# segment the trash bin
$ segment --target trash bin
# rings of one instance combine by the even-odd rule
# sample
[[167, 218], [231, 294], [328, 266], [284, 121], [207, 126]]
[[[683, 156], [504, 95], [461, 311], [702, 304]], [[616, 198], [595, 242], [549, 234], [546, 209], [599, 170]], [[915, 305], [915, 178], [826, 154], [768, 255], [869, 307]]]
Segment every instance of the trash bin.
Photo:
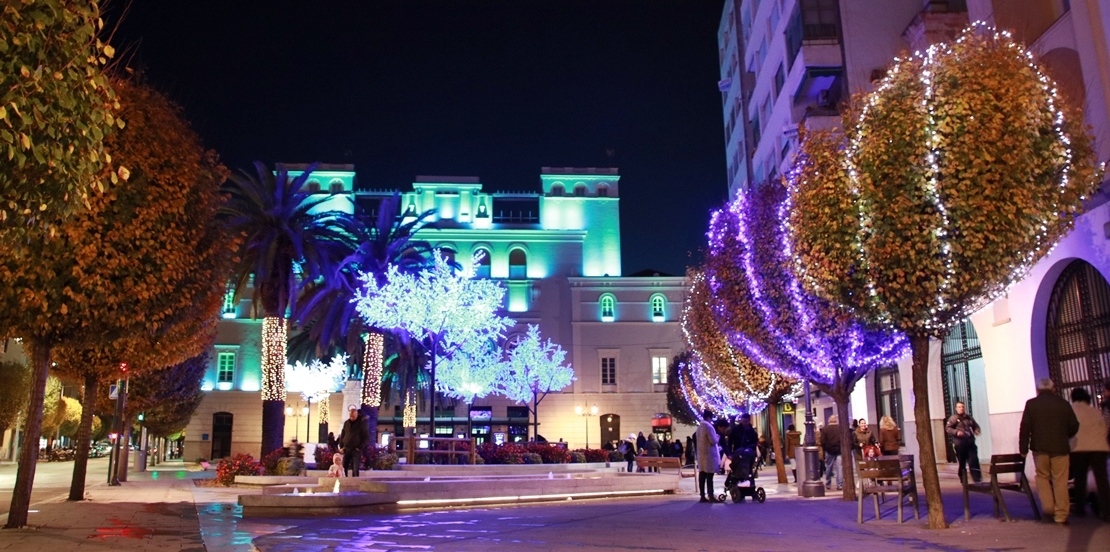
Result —
[[136, 464], [135, 469], [139, 472], [145, 472], [147, 468], [147, 459], [148, 451], [144, 450], [138, 450], [136, 456]]

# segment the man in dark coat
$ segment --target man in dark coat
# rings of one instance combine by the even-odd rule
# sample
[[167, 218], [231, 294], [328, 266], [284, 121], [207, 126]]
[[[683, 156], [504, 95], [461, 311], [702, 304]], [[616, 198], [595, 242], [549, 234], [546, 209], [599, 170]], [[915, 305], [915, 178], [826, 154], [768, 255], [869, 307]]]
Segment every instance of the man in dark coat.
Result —
[[1023, 457], [1032, 450], [1036, 473], [1037, 487], [1042, 509], [1046, 515], [1053, 515], [1056, 523], [1066, 525], [1069, 512], [1068, 482], [1070, 445], [1068, 440], [1079, 431], [1079, 422], [1070, 404], [1055, 394], [1055, 386], [1051, 379], [1043, 378], [1037, 381], [1038, 396], [1027, 401], [1020, 424], [1019, 435], [1019, 450]]
[[360, 415], [356, 406], [352, 405], [349, 408], [349, 419], [345, 421], [339, 437], [339, 444], [343, 454], [344, 472], [345, 476], [351, 473], [353, 477], [359, 477], [359, 468], [362, 461], [362, 452], [369, 443], [369, 433], [366, 421]]
[[837, 484], [837, 489], [841, 489], [843, 484], [841, 464], [840, 460], [841, 454], [842, 438], [838, 422], [838, 417], [834, 415], [829, 418], [826, 426], [821, 429], [819, 436], [819, 443], [824, 451], [826, 468], [825, 479], [825, 484], [827, 488], [831, 488], [833, 474], [835, 473]]
[[981, 471], [975, 437], [980, 434], [980, 426], [971, 415], [966, 413], [966, 405], [961, 401], [957, 401], [955, 406], [956, 412], [946, 423], [946, 432], [952, 436], [954, 447], [958, 461], [958, 474], [962, 477], [967, 477], [967, 470], [970, 470], [971, 479], [976, 483], [981, 481]]

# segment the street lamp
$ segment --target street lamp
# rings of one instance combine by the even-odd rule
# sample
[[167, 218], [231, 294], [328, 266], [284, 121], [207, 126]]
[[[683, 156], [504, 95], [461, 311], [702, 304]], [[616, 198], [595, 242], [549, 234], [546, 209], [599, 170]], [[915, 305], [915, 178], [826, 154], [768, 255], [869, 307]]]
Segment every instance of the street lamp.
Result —
[[302, 409], [302, 413], [306, 418], [306, 443], [309, 442], [311, 433], [310, 428], [310, 411], [311, 413], [310, 407], [306, 405]]
[[598, 408], [596, 404], [588, 409], [582, 406], [576, 406], [575, 411], [576, 415], [582, 416], [586, 418], [586, 449], [588, 449], [588, 429], [589, 423], [588, 418], [594, 416], [598, 415]]
[[804, 382], [804, 393], [806, 413], [805, 418], [805, 434], [803, 450], [806, 466], [805, 480], [802, 484], [802, 497], [823, 497], [825, 492], [824, 486], [820, 481], [818, 464], [819, 460], [819, 449], [816, 444], [815, 424], [811, 399], [810, 383], [807, 378]]

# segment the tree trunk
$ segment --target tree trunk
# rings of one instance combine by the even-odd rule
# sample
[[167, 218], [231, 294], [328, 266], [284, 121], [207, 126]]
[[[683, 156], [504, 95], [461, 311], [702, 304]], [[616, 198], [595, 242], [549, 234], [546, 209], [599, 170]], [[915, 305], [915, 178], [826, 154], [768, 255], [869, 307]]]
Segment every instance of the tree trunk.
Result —
[[40, 343], [32, 343], [32, 363], [33, 369], [30, 388], [30, 396], [26, 416], [23, 445], [20, 451], [20, 458], [6, 528], [18, 528], [26, 525], [39, 449], [38, 444], [40, 437], [46, 384], [51, 363], [51, 347]]
[[361, 411], [366, 420], [368, 428], [368, 434], [370, 438], [370, 443], [376, 445], [378, 442], [378, 429], [379, 407], [362, 404], [361, 407]]
[[855, 467], [852, 443], [851, 418], [849, 412], [849, 393], [845, 390], [833, 396], [837, 411], [838, 422], [841, 434], [841, 458], [840, 458], [844, 484], [843, 489], [843, 501], [857, 501], [857, 495], [854, 469]]
[[430, 434], [432, 438], [436, 437], [436, 427], [435, 423], [436, 417], [436, 374], [438, 346], [438, 337], [433, 337], [431, 351], [431, 381], [429, 390], [430, 394]]
[[286, 388], [284, 380], [284, 368], [286, 364], [286, 346], [287, 324], [285, 318], [270, 315], [263, 319], [262, 336], [262, 428], [260, 458], [284, 446]]
[[533, 401], [533, 406], [532, 410], [533, 416], [533, 441], [539, 442], [538, 441], [539, 436], [538, 431], [538, 395], [534, 394]]
[[131, 442], [131, 421], [127, 419], [124, 423], [120, 438], [122, 447], [120, 451], [118, 462], [116, 466], [118, 481], [123, 482], [127, 481], [129, 454]]
[[381, 385], [382, 363], [384, 348], [384, 336], [380, 333], [371, 331], [367, 336], [364, 345], [363, 380], [361, 394], [362, 401], [361, 410], [367, 421], [368, 431], [372, 442], [378, 443], [378, 423], [382, 392]]
[[788, 482], [785, 469], [782, 440], [780, 436], [778, 420], [778, 403], [768, 403], [767, 411], [768, 413], [770, 430], [772, 438], [772, 450], [775, 456], [775, 462], [778, 479], [778, 483], [785, 484]]
[[916, 432], [919, 448], [919, 456], [917, 464], [920, 468], [927, 503], [929, 527], [934, 530], [947, 528], [944, 512], [938, 473], [936, 466], [936, 455], [931, 425], [928, 385], [929, 339], [928, 335], [915, 335], [910, 337], [913, 363], [912, 372], [912, 381], [914, 397], [914, 409]]
[[76, 451], [70, 491], [68, 501], [79, 501], [84, 499], [87, 467], [91, 443], [91, 438], [94, 412], [97, 396], [99, 379], [95, 373], [88, 373], [85, 377], [84, 393], [82, 399], [82, 417], [76, 437]]

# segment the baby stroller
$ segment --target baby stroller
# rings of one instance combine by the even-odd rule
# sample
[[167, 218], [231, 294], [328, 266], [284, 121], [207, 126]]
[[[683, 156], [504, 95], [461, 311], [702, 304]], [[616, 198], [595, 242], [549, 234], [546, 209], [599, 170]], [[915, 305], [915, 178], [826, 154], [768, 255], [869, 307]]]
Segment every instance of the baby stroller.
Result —
[[[742, 503], [746, 497], [752, 497], [761, 504], [766, 500], [766, 493], [762, 487], [756, 487], [755, 480], [756, 476], [755, 465], [757, 457], [755, 447], [747, 447], [736, 450], [733, 455], [730, 462], [730, 469], [725, 482], [725, 492], [718, 496], [718, 500], [723, 502], [727, 496], [731, 496], [733, 503]], [[740, 486], [744, 482], [748, 482], [748, 486]]]

